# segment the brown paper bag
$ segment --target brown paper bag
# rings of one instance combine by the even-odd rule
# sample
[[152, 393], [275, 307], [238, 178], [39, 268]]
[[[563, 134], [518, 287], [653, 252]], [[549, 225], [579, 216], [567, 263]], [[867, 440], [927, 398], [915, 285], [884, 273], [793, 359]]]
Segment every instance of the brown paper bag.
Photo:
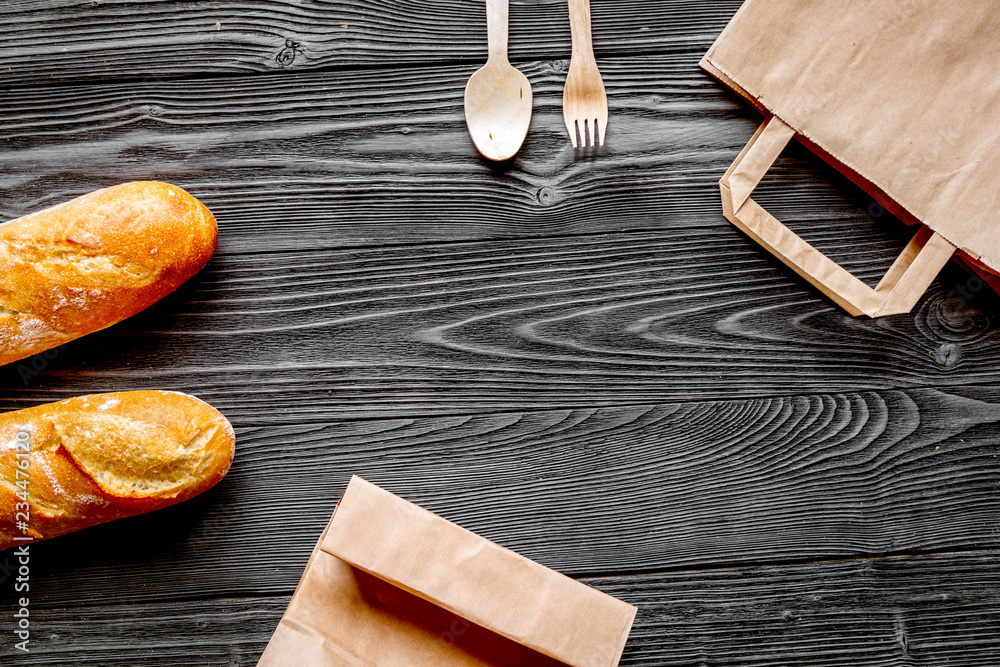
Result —
[[494, 544], [361, 479], [354, 476], [305, 568], [305, 573], [258, 667], [410, 667], [426, 665], [461, 666], [613, 667], [617, 665], [636, 613], [636, 608]]
[[[992, 284], [1000, 267], [1000, 225], [996, 219], [1000, 180], [1000, 14], [996, 3], [979, 0], [747, 0], [703, 60], [701, 66], [767, 113], [767, 120], [721, 181], [725, 217], [854, 315], [879, 316], [910, 311], [952, 254], [982, 271]], [[784, 226], [749, 197], [788, 142], [795, 136], [855, 181], [905, 222], [923, 226], [877, 288], [869, 288]]]

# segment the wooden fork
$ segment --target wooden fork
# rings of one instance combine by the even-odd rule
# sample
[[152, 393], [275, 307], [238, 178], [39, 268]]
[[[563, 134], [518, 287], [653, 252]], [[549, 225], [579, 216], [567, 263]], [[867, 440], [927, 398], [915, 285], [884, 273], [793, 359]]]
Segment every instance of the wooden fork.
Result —
[[608, 108], [606, 92], [593, 51], [590, 6], [590, 0], [569, 0], [569, 12], [573, 45], [571, 62], [564, 93], [564, 120], [571, 137], [573, 146], [577, 149], [577, 124], [579, 128], [582, 146], [587, 147], [588, 130], [591, 146], [596, 146], [599, 135], [600, 145], [604, 145], [608, 115]]

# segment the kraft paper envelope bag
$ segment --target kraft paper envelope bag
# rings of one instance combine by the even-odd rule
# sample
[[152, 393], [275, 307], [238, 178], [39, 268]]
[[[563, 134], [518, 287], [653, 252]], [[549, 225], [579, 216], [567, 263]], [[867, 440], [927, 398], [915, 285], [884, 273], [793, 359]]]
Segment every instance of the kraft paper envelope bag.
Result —
[[[996, 2], [975, 0], [747, 0], [702, 61], [704, 68], [766, 113], [766, 120], [721, 181], [724, 214], [729, 220], [853, 315], [879, 316], [909, 312], [943, 266], [953, 255], [995, 285], [1000, 265], [1000, 7]], [[749, 197], [788, 142], [794, 137], [838, 168], [904, 221], [921, 227], [877, 288], [872, 289], [797, 236]]]
[[355, 476], [346, 490], [307, 565], [305, 573], [258, 667], [307, 667], [526, 666], [612, 667], [617, 666], [636, 613], [636, 608], [505, 549]]

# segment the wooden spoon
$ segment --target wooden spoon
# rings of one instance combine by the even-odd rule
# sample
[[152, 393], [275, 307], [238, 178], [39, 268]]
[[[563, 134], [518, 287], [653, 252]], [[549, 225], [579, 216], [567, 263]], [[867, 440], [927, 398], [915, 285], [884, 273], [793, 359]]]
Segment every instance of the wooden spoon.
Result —
[[489, 44], [488, 63], [470, 78], [465, 91], [465, 110], [468, 127], [475, 146], [486, 158], [497, 161], [509, 159], [515, 155], [523, 143], [529, 127], [532, 113], [532, 93], [530, 84], [525, 76], [510, 64], [508, 58], [508, 0], [486, 0]]

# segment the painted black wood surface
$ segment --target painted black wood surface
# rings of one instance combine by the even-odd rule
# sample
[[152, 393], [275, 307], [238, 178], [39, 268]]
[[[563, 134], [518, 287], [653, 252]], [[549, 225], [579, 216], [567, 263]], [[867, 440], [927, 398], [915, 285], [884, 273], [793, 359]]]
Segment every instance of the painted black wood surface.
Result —
[[[512, 2], [511, 54], [533, 83], [536, 112], [526, 146], [512, 163], [494, 168], [476, 155], [464, 127], [464, 82], [485, 58], [485, 14], [479, 1], [388, 2], [285, 0], [214, 2], [24, 0], [0, 5], [0, 159], [0, 219], [7, 220], [117, 181], [172, 180], [206, 201], [220, 221], [220, 251], [203, 273], [147, 313], [70, 345], [55, 360], [0, 368], [0, 409], [13, 410], [82, 393], [163, 387], [195, 393], [224, 411], [238, 429], [238, 454], [229, 478], [204, 496], [177, 507], [34, 546], [32, 608], [39, 631], [30, 656], [14, 652], [5, 614], [0, 665], [255, 665], [350, 474], [363, 476], [497, 542], [636, 604], [641, 610], [623, 665], [994, 665], [1000, 649], [1000, 377], [999, 300], [956, 266], [948, 268], [912, 314], [875, 321], [849, 318], [761, 251], [723, 219], [716, 182], [761, 120], [696, 66], [740, 2], [592, 0], [596, 48], [609, 94], [611, 121], [606, 148], [574, 152], [562, 127], [561, 94], [570, 51], [565, 1]], [[878, 280], [910, 233], [829, 168], [796, 146], [765, 181], [757, 198], [808, 239], [866, 280]], [[8, 578], [0, 590], [5, 610], [15, 598]], [[0, 553], [0, 580], [11, 561]]]
[[[637, 623], [623, 656], [621, 665], [719, 665], [728, 667], [806, 665], [837, 667], [847, 664], [886, 667], [905, 665], [992, 665], [1000, 648], [996, 630], [1000, 620], [1000, 551], [975, 551], [901, 558], [869, 559], [583, 579], [588, 584], [638, 605]], [[280, 616], [289, 600], [287, 595], [165, 602], [155, 606], [128, 603], [42, 610], [39, 618], [53, 638], [34, 659], [37, 665], [69, 665], [85, 654], [93, 664], [123, 664], [152, 667], [168, 664], [205, 664], [227, 666], [254, 664], [273, 631], [273, 619]]]

